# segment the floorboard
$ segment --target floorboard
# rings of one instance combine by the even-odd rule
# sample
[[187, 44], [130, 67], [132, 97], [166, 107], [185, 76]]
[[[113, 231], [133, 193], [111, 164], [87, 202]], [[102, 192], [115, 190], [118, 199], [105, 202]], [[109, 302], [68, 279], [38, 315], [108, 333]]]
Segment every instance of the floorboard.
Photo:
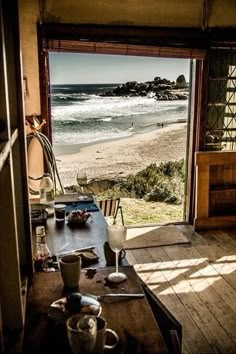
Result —
[[[170, 248], [165, 248], [165, 250], [168, 255], [178, 267], [178, 263], [185, 265], [188, 270], [182, 275], [184, 279], [189, 285], [192, 289], [192, 291], [197, 294], [201, 303], [201, 308], [204, 313], [204, 318], [209, 311], [208, 322], [205, 326], [209, 326], [208, 333], [214, 327], [213, 340], [216, 343], [220, 337], [221, 341], [218, 345], [219, 349], [223, 344], [224, 349], [229, 341], [230, 342], [229, 338], [226, 338], [226, 343], [222, 343], [222, 330], [224, 330], [227, 334], [234, 342], [231, 343], [232, 349], [233, 349], [236, 342], [236, 318], [235, 314], [231, 309], [222, 299], [207, 280], [207, 278], [202, 276], [201, 274], [192, 264], [181, 252], [181, 250], [177, 247]], [[218, 280], [212, 279], [218, 282]], [[218, 323], [213, 320], [215, 319]], [[215, 335], [217, 337], [215, 340]]]
[[181, 251], [183, 254], [183, 256], [190, 260], [190, 262], [194, 265], [201, 275], [208, 283], [215, 291], [220, 297], [222, 301], [226, 303], [230, 307], [232, 311], [236, 314], [236, 292], [224, 278], [220, 276], [218, 272], [215, 269], [209, 262], [207, 258], [202, 257], [194, 247], [188, 248], [182, 248]]
[[216, 230], [198, 233], [194, 231], [192, 227], [187, 225], [177, 225], [178, 229], [191, 241], [191, 245], [179, 245], [160, 247], [146, 248], [127, 252], [127, 257], [130, 263], [134, 265], [138, 274], [156, 296], [182, 325], [183, 333], [182, 352], [191, 354], [208, 353], [220, 353], [231, 354], [236, 353], [236, 232], [232, 230]]
[[161, 261], [154, 263], [149, 252], [153, 253], [154, 251], [158, 252], [159, 248], [151, 248], [153, 249], [138, 250], [132, 251], [135, 255], [136, 261], [139, 265], [135, 268], [141, 278], [142, 278], [168, 310], [176, 317], [181, 324], [185, 320], [185, 326], [183, 326], [183, 336], [185, 339], [183, 343], [183, 348], [184, 352], [193, 354], [206, 353], [210, 353], [211, 348], [199, 329], [195, 324], [191, 317], [185, 309], [181, 301], [179, 301], [178, 296], [165, 276], [165, 272], [172, 272], [172, 269], [166, 263], [162, 265]]

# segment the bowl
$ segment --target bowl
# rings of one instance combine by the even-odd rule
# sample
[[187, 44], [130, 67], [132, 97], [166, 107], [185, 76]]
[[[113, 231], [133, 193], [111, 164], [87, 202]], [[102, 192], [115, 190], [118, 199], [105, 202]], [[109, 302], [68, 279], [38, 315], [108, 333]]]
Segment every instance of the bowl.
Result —
[[47, 210], [47, 205], [45, 204], [35, 203], [37, 204], [31, 204], [30, 206], [30, 210], [31, 222], [34, 224], [41, 224], [46, 223], [47, 218], [48, 214]]
[[82, 210], [72, 210], [71, 212], [67, 214], [67, 223], [71, 225], [84, 225], [87, 221], [90, 216], [90, 213], [86, 211]]

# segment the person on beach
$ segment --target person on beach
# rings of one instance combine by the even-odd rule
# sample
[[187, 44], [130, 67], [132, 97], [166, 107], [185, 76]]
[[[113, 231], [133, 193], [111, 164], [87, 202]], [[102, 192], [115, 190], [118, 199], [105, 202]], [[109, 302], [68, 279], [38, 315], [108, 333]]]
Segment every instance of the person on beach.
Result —
[[130, 128], [129, 126], [128, 130], [131, 131], [134, 129], [134, 123], [132, 121]]

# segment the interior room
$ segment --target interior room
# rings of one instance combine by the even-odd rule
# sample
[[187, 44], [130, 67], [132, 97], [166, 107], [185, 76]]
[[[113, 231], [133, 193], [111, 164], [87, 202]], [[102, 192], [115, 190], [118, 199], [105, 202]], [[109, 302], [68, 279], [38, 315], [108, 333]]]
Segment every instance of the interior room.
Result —
[[[10, 2], [3, 0], [0, 4], [0, 65], [0, 201], [0, 353], [10, 354], [23, 353], [100, 353], [108, 350], [112, 353], [227, 353], [236, 353], [236, 232], [236, 188], [235, 116], [236, 112], [236, 8], [235, 0], [199, 0], [192, 2], [184, 0], [109, 1], [15, 0]], [[49, 65], [49, 57], [51, 52], [121, 55], [188, 59], [191, 63], [188, 136], [184, 198], [184, 221], [163, 226], [127, 227], [120, 197], [97, 203], [81, 176], [78, 191], [65, 191], [58, 175], [52, 142], [51, 91]], [[55, 185], [58, 180], [60, 193], [55, 193]], [[42, 148], [42, 143], [47, 146], [46, 154]], [[170, 83], [164, 83], [165, 91]]]

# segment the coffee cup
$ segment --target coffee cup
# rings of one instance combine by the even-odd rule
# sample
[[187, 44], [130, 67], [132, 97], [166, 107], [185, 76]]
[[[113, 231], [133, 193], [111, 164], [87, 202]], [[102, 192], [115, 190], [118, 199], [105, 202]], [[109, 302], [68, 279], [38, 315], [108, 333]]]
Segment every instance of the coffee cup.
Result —
[[79, 284], [80, 275], [81, 269], [81, 257], [77, 255], [73, 254], [63, 255], [59, 260], [59, 264], [62, 278], [64, 285], [65, 288], [71, 288], [69, 289], [77, 288]]
[[68, 318], [66, 322], [68, 340], [73, 353], [74, 354], [83, 354], [92, 353], [96, 342], [97, 332], [97, 324], [95, 316], [80, 314], [75, 314]]
[[[104, 350], [111, 350], [115, 348], [119, 342], [119, 338], [116, 332], [108, 328], [107, 327], [107, 323], [105, 319], [101, 317], [97, 317], [89, 315], [79, 314], [75, 314], [68, 318], [66, 322], [67, 334], [70, 346], [72, 350], [73, 354], [82, 354], [93, 353], [100, 354], [104, 352]], [[111, 344], [107, 344], [108, 339]]]
[[[116, 332], [108, 328], [107, 327], [107, 323], [105, 319], [101, 317], [96, 317], [97, 323], [97, 332], [95, 345], [93, 350], [92, 353], [103, 353], [105, 349], [106, 350], [110, 350], [114, 349], [117, 345], [119, 341], [119, 338]], [[111, 344], [108, 345], [107, 343], [108, 337]]]
[[[106, 261], [107, 266], [114, 266], [116, 263], [116, 258], [115, 253], [110, 247], [108, 242], [106, 241], [103, 246], [104, 248], [104, 253]], [[118, 261], [119, 265], [120, 265], [122, 260], [126, 255], [126, 253], [124, 249], [123, 249], [119, 252]]]
[[55, 204], [54, 206], [54, 210], [56, 222], [64, 222], [65, 220], [65, 211], [66, 205], [64, 204]]

